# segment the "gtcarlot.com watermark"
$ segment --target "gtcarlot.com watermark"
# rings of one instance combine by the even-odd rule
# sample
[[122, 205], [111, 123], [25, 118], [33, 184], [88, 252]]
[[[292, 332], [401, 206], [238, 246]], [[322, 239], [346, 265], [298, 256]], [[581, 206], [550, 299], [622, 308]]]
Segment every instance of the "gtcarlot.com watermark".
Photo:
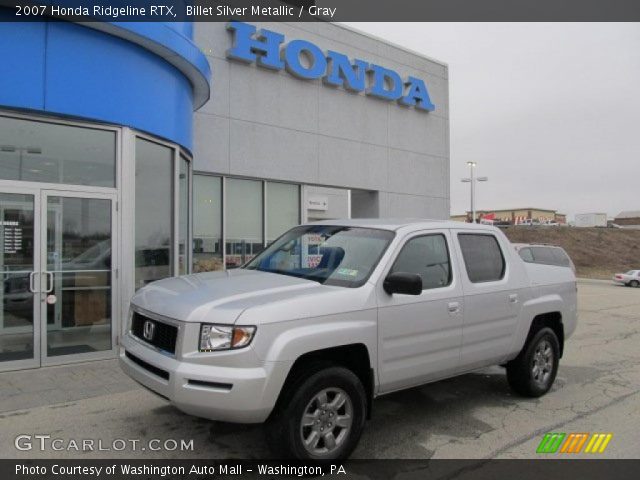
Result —
[[187, 440], [183, 439], [151, 439], [147, 440], [118, 438], [110, 440], [86, 438], [78, 439], [68, 439], [56, 437], [46, 434], [22, 434], [15, 437], [14, 444], [16, 449], [22, 451], [68, 451], [87, 452], [98, 451], [102, 452], [109, 451], [194, 451], [194, 439]]

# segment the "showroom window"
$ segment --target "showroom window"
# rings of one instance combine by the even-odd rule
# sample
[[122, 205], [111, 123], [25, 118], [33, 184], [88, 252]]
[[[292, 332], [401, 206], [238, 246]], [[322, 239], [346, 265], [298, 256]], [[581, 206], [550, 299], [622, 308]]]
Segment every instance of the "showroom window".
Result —
[[226, 249], [225, 264], [227, 268], [239, 267], [252, 258], [264, 248], [263, 236], [263, 182], [259, 181], [230, 178], [226, 180]]
[[300, 186], [295, 184], [213, 176], [201, 174], [195, 174], [193, 180], [193, 272], [220, 270], [224, 268], [235, 268], [247, 262], [284, 232], [300, 223]]
[[222, 227], [222, 178], [218, 177], [201, 175], [193, 175], [193, 220], [194, 224], [193, 231], [193, 273], [207, 271], [223, 270]]
[[190, 239], [190, 203], [191, 195], [190, 160], [173, 145], [160, 143], [138, 135], [135, 140], [135, 290], [153, 281], [168, 277], [176, 274], [180, 275], [188, 273], [191, 262]]
[[300, 187], [297, 185], [273, 182], [266, 182], [266, 244], [269, 245], [282, 234], [286, 231], [300, 223]]
[[174, 149], [140, 138], [136, 138], [135, 195], [135, 288], [137, 289], [153, 281], [173, 275], [172, 263], [173, 218], [173, 182], [174, 172], [173, 165]]
[[115, 187], [116, 157], [116, 131], [89, 128], [0, 116], [0, 179], [104, 187]]

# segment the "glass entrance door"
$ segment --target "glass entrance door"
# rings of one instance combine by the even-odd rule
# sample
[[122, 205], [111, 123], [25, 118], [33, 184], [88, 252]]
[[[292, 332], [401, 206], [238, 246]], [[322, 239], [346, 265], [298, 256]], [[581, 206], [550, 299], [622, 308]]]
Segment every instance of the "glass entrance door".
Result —
[[41, 200], [42, 207], [40, 260], [42, 267], [40, 299], [41, 307], [41, 364], [64, 364], [72, 360], [84, 360], [106, 357], [115, 351], [115, 329], [113, 323], [116, 296], [114, 286], [116, 249], [117, 243], [115, 236], [115, 197], [109, 194], [87, 194], [79, 192], [63, 192], [51, 190], [43, 190]]
[[39, 357], [40, 307], [37, 295], [39, 276], [39, 247], [38, 224], [39, 192], [35, 190], [1, 188], [0, 194], [0, 370], [33, 367], [39, 365]]
[[118, 289], [115, 282], [117, 251], [115, 194], [51, 190], [28, 187], [18, 188], [3, 186], [0, 190], [0, 322], [0, 371], [111, 357], [115, 354], [116, 329], [113, 322]]

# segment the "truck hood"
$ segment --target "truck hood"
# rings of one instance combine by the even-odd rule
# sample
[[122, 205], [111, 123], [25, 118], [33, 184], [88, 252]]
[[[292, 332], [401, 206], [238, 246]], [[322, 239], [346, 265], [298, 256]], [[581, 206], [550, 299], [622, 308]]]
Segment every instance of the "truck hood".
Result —
[[244, 269], [238, 269], [224, 272], [210, 272], [170, 278], [154, 282], [140, 289], [132, 298], [132, 305], [163, 316], [185, 322], [202, 322], [226, 324], [233, 324], [244, 310], [258, 304], [268, 303], [270, 298], [280, 298], [284, 295], [291, 296], [301, 293], [306, 294], [315, 289], [329, 289], [333, 287], [325, 287], [316, 282], [284, 275]]

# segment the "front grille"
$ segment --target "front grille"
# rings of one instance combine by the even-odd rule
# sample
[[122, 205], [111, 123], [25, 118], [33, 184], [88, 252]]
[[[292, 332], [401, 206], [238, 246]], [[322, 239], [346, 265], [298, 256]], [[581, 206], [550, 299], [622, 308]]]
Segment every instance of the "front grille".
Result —
[[[164, 351], [175, 354], [176, 341], [178, 331], [177, 327], [154, 320], [134, 311], [132, 319], [131, 331], [133, 335], [145, 342], [150, 344]], [[148, 321], [153, 325], [151, 338], [145, 338], [144, 334], [145, 330], [145, 325]]]

